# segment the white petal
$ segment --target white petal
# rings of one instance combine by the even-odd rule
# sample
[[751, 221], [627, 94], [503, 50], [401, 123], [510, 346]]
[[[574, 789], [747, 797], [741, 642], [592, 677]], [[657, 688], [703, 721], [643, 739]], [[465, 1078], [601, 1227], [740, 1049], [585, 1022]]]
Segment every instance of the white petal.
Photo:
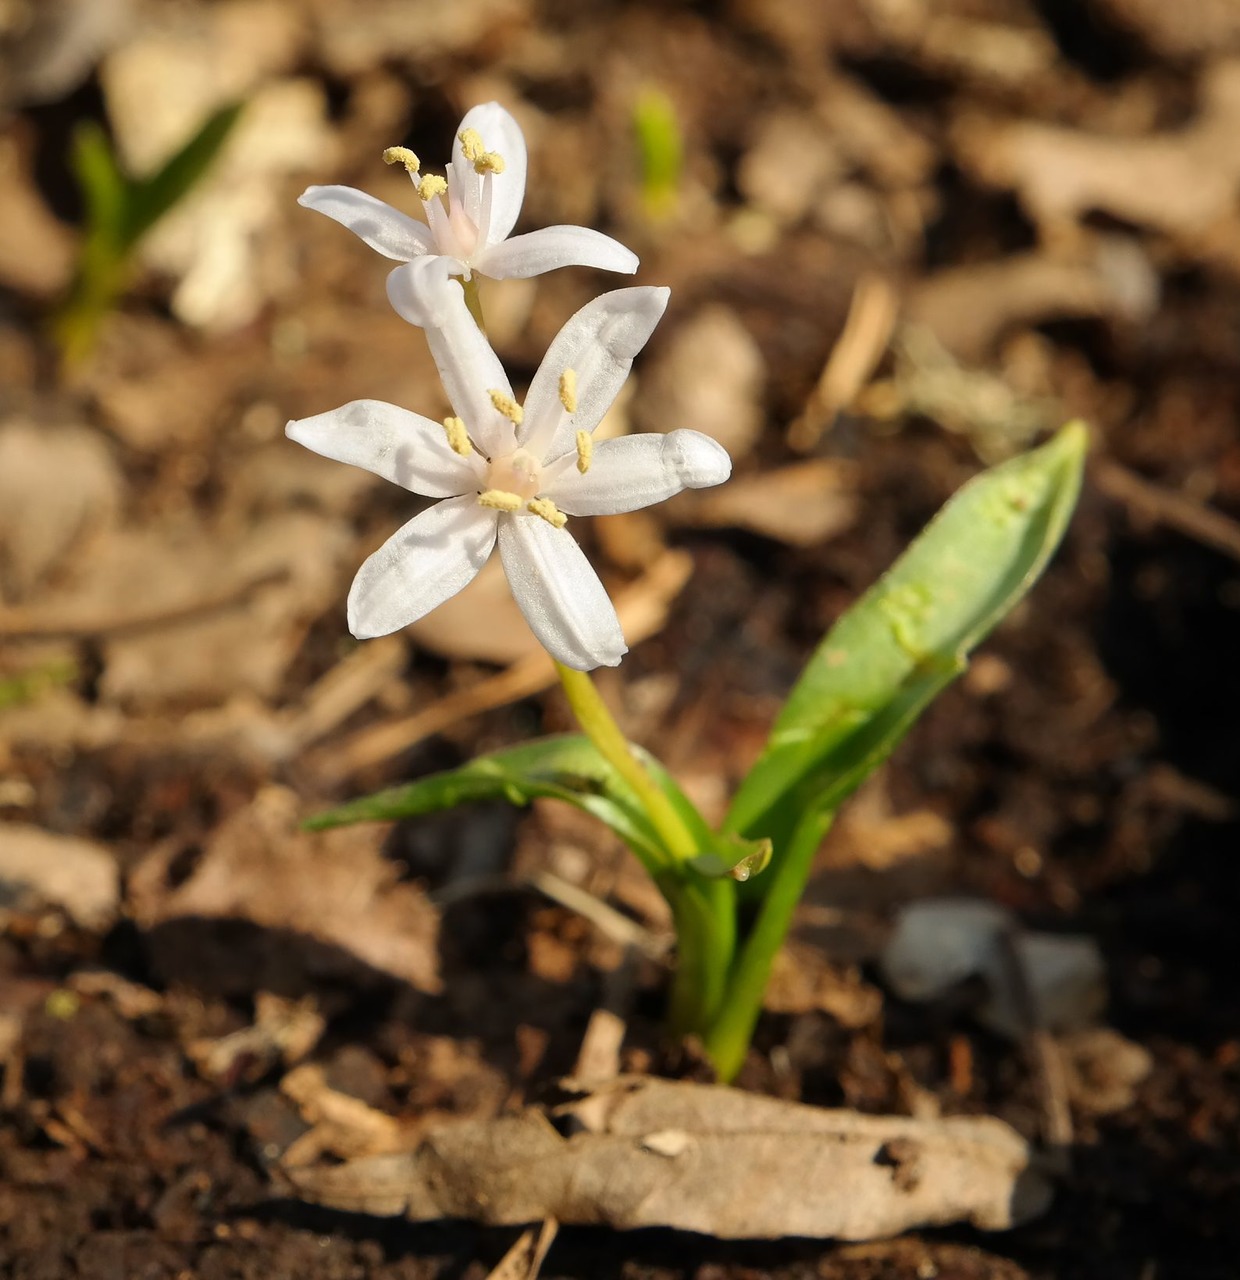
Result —
[[430, 497], [451, 497], [475, 490], [478, 479], [477, 465], [451, 451], [443, 425], [390, 404], [372, 400], [358, 400], [326, 413], [287, 423], [286, 436], [325, 457], [360, 467], [415, 493]]
[[361, 565], [348, 596], [348, 626], [355, 638], [366, 639], [389, 634], [417, 620], [470, 583], [487, 560], [496, 541], [497, 513], [479, 506], [473, 494], [439, 502], [404, 525]]
[[507, 239], [476, 256], [474, 262], [475, 270], [494, 279], [525, 278], [570, 265], [574, 265], [633, 274], [639, 265], [637, 256], [616, 240], [590, 228], [569, 225], [545, 228]]
[[551, 655], [565, 665], [580, 670], [617, 665], [627, 649], [614, 608], [593, 568], [569, 532], [531, 514], [504, 516], [499, 523], [499, 546], [503, 565], [514, 597], [535, 636]]
[[706, 488], [726, 481], [731, 473], [731, 459], [724, 448], [705, 434], [689, 430], [677, 430], [667, 434], [650, 433], [603, 441], [595, 445], [589, 470], [582, 476], [572, 462], [554, 482], [545, 486], [545, 493], [568, 515], [608, 515], [632, 511], [660, 502], [687, 488]]
[[387, 284], [388, 296], [397, 312], [405, 319], [424, 328], [427, 341], [449, 399], [456, 413], [464, 420], [475, 443], [491, 457], [510, 450], [514, 439], [512, 424], [497, 413], [488, 393], [493, 389], [511, 397], [511, 386], [500, 362], [468, 310], [460, 283], [447, 275], [455, 260], [426, 257], [390, 272]]
[[310, 186], [299, 199], [299, 204], [320, 212], [342, 224], [361, 238], [368, 246], [389, 258], [406, 262], [434, 250], [434, 242], [428, 227], [374, 197], [359, 190], [344, 186]]
[[459, 134], [469, 127], [477, 131], [486, 150], [498, 153], [504, 161], [504, 172], [491, 176], [492, 201], [487, 244], [494, 244], [506, 238], [517, 220], [524, 198], [527, 168], [527, 151], [523, 133], [513, 116], [496, 102], [475, 106], [462, 119], [454, 139], [452, 164], [457, 180], [455, 186], [462, 196], [468, 216], [477, 226], [481, 201], [482, 179], [471, 162], [464, 158]]
[[[666, 307], [669, 294], [668, 288], [638, 287], [609, 292], [589, 303], [570, 318], [554, 340], [532, 382], [525, 403], [522, 443], [539, 457], [554, 458], [572, 449], [577, 429], [593, 431], [614, 400], [630, 370], [634, 356], [642, 349]], [[560, 377], [566, 368], [572, 368], [577, 374], [577, 412], [570, 416], [563, 412], [559, 397]]]

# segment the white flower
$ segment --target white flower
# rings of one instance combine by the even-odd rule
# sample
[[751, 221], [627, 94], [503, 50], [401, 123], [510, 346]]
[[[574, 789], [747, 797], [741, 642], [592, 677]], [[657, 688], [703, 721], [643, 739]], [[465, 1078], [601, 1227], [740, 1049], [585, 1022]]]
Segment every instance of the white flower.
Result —
[[518, 123], [504, 108], [493, 102], [472, 108], [460, 122], [446, 179], [421, 173], [419, 158], [404, 148], [392, 148], [384, 154], [388, 162], [405, 164], [426, 214], [426, 225], [359, 190], [339, 185], [309, 187], [298, 202], [329, 216], [354, 232], [368, 245], [390, 259], [406, 262], [432, 254], [449, 259], [452, 273], [470, 279], [474, 272], [496, 279], [532, 276], [570, 264], [633, 274], [639, 265], [635, 254], [613, 239], [587, 227], [562, 225], [510, 237], [524, 198], [527, 164], [526, 145]]
[[400, 314], [424, 327], [455, 415], [440, 423], [383, 402], [364, 400], [286, 426], [288, 436], [324, 456], [357, 465], [438, 502], [405, 524], [362, 564], [348, 597], [349, 628], [360, 639], [391, 633], [422, 617], [471, 581], [497, 545], [515, 600], [538, 639], [555, 659], [580, 671], [618, 663], [627, 650], [615, 611], [597, 575], [565, 525], [568, 516], [625, 513], [665, 499], [684, 489], [715, 485], [728, 478], [732, 466], [724, 448], [703, 434], [686, 430], [630, 436], [593, 443], [592, 435], [666, 306], [668, 289], [634, 287], [605, 294], [574, 315], [557, 335], [530, 386], [522, 411], [496, 355], [468, 312], [460, 287], [445, 278], [435, 284], [438, 264], [428, 260], [395, 270], [389, 278], [389, 295]]

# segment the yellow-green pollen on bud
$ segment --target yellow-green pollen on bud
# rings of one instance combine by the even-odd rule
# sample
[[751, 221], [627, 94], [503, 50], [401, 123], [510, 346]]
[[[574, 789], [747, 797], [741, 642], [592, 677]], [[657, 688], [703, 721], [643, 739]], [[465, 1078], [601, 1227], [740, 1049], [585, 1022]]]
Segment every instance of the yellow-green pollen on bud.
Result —
[[412, 150], [404, 147], [396, 146], [385, 149], [382, 154], [383, 162], [389, 165], [402, 164], [410, 175], [417, 174], [420, 169], [420, 160]]
[[458, 417], [450, 416], [443, 421], [449, 445], [455, 453], [463, 457], [471, 455], [473, 447], [468, 435], [464, 421]]
[[478, 494], [478, 505], [504, 512], [514, 513], [520, 510], [523, 504], [523, 499], [517, 494], [498, 489], [490, 489]]
[[572, 368], [566, 368], [561, 375], [559, 381], [559, 398], [566, 412], [573, 415], [577, 409], [577, 374]]
[[523, 417], [523, 409], [512, 397], [495, 388], [487, 392], [495, 409], [516, 426], [522, 425]]
[[426, 175], [419, 183], [416, 189], [419, 199], [424, 203], [428, 202], [435, 197], [447, 191], [448, 185], [445, 178], [437, 175]]
[[540, 497], [529, 501], [526, 505], [526, 510], [537, 516], [541, 517], [555, 528], [563, 528], [567, 522], [567, 516], [559, 510], [550, 498]]
[[504, 173], [505, 161], [500, 153], [487, 151], [478, 132], [470, 127], [462, 131], [459, 136], [464, 157], [471, 163], [477, 173], [482, 174], [489, 172], [496, 174]]
[[587, 473], [592, 459], [593, 443], [591, 434], [584, 430], [577, 430], [576, 435], [577, 467], [578, 472], [583, 475]]

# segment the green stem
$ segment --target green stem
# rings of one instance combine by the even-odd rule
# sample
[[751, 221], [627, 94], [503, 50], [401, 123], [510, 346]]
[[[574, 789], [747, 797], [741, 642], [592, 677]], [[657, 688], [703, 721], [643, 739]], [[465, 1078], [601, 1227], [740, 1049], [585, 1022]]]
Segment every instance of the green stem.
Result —
[[726, 878], [710, 879], [691, 873], [692, 878], [678, 878], [669, 884], [659, 881], [660, 887], [672, 908], [679, 957], [672, 981], [667, 1018], [670, 1034], [678, 1040], [691, 1033], [705, 1039], [723, 1004], [736, 943], [736, 899], [734, 882]]
[[609, 761], [638, 797], [673, 862], [689, 861], [701, 852], [698, 842], [663, 791], [636, 756], [599, 694], [589, 674], [568, 667], [556, 661], [555, 666], [570, 705], [581, 727], [605, 759]]
[[777, 854], [769, 873], [771, 880], [753, 925], [738, 956], [717, 1016], [704, 1038], [705, 1047], [722, 1081], [730, 1081], [741, 1068], [759, 1015], [773, 960], [787, 935], [796, 906], [801, 899], [816, 852], [834, 816], [815, 812], [806, 814], [797, 825], [786, 848]]
[[477, 275], [471, 275], [469, 279], [462, 278], [461, 282], [467, 307], [482, 333], [486, 336], [486, 327], [481, 303], [481, 299]]

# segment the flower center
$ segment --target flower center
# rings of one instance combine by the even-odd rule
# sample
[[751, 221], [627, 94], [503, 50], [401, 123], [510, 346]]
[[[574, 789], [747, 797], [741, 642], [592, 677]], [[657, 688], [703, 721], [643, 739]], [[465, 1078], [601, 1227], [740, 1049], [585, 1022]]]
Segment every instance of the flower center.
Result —
[[518, 449], [513, 452], [493, 459], [487, 468], [486, 485], [488, 489], [505, 491], [517, 495], [523, 503], [536, 498], [541, 482], [541, 460], [525, 449]]

